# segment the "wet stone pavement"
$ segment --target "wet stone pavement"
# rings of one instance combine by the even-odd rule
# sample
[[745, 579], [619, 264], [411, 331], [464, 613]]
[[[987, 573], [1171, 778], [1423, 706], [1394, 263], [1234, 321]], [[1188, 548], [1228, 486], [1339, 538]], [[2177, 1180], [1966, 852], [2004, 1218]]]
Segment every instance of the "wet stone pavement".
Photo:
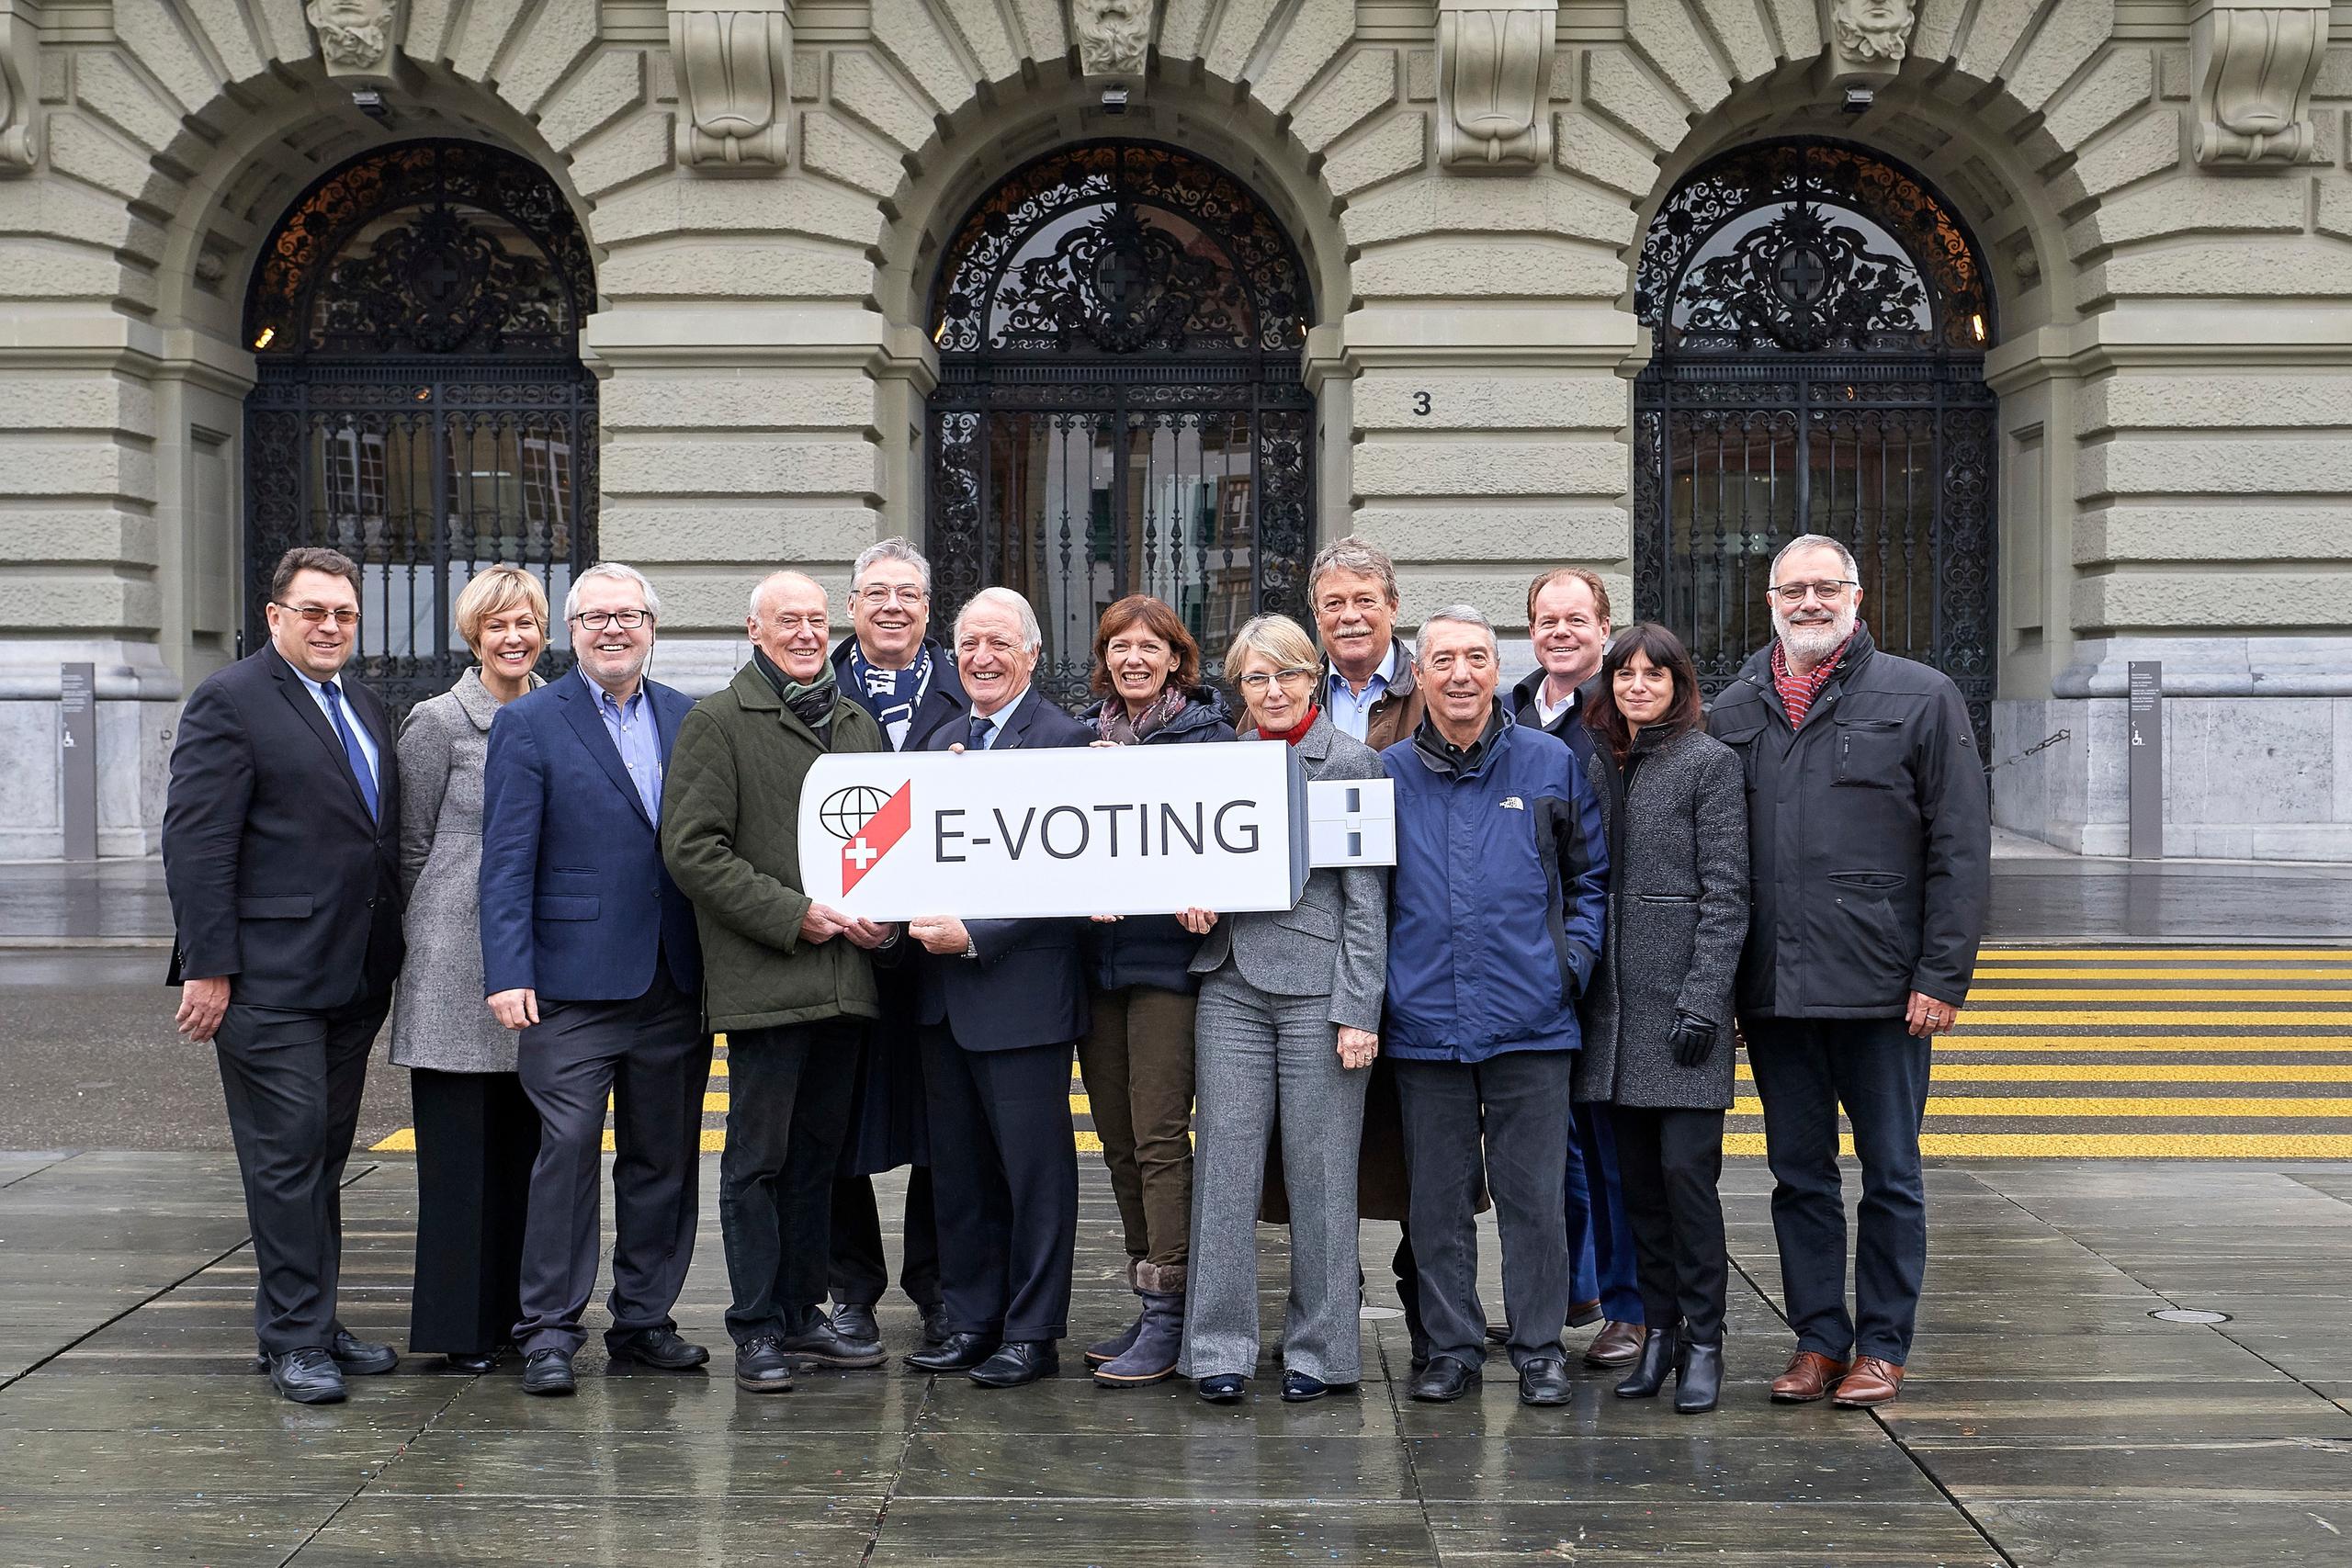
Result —
[[[1273, 1398], [1271, 1363], [1244, 1409], [1204, 1407], [1182, 1383], [1111, 1393], [1080, 1376], [1075, 1347], [1122, 1321], [1115, 1222], [1098, 1161], [1086, 1157], [1079, 1294], [1064, 1377], [1007, 1393], [896, 1371], [808, 1375], [782, 1398], [735, 1391], [719, 1324], [726, 1292], [707, 1160], [702, 1239], [679, 1318], [718, 1353], [709, 1374], [607, 1373], [593, 1339], [574, 1400], [526, 1399], [512, 1365], [473, 1379], [415, 1357], [331, 1408], [283, 1404], [249, 1371], [251, 1264], [232, 1159], [224, 1154], [0, 1155], [0, 1564], [717, 1563], [1126, 1565], [1324, 1563], [2096, 1564], [2136, 1568], [2352, 1562], [2352, 1165], [1936, 1161], [1930, 1287], [1905, 1398], [1878, 1414], [1770, 1405], [1764, 1386], [1786, 1356], [1762, 1164], [1735, 1159], [1724, 1177], [1736, 1274], [1724, 1407], [1705, 1418], [1609, 1396], [1614, 1374], [1582, 1371], [1569, 1408], [1523, 1410], [1499, 1360], [1480, 1393], [1453, 1406], [1417, 1406], [1400, 1396], [1407, 1346], [1384, 1268], [1395, 1229], [1367, 1224], [1366, 1380], [1357, 1396], [1294, 1408]], [[404, 1340], [413, 1230], [413, 1166], [380, 1156], [356, 1161], [345, 1198], [345, 1319], [364, 1337]], [[1269, 1345], [1285, 1270], [1280, 1231], [1262, 1232]], [[2220, 1325], [2161, 1323], [2147, 1314], [2180, 1305], [2230, 1314]], [[908, 1348], [915, 1325], [902, 1301], [885, 1308], [893, 1349]], [[1484, 1245], [1488, 1302], [1499, 1307], [1492, 1231]]]

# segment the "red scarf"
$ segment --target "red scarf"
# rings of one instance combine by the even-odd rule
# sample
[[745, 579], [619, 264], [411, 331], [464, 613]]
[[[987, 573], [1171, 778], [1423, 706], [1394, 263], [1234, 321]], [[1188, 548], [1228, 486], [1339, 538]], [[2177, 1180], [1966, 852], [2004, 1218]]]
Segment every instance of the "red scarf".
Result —
[[1310, 705], [1301, 721], [1292, 729], [1285, 731], [1276, 731], [1260, 728], [1260, 739], [1279, 739], [1293, 747], [1299, 743], [1312, 727], [1320, 710], [1314, 705]]
[[1798, 675], [1790, 669], [1784, 644], [1775, 640], [1771, 661], [1771, 674], [1792, 729], [1801, 728], [1813, 704], [1841, 664], [1851, 639], [1850, 636], [1808, 674]]

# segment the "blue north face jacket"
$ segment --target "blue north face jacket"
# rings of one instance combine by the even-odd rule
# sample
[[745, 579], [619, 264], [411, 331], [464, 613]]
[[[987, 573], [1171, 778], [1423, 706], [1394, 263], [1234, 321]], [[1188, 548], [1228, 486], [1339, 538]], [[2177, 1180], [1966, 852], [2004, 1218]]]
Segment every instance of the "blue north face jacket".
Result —
[[1450, 750], [1426, 720], [1419, 733], [1382, 751], [1385, 769], [1395, 783], [1397, 852], [1392, 905], [1383, 1050], [1398, 1059], [1473, 1063], [1515, 1050], [1575, 1050], [1581, 1044], [1576, 1006], [1601, 947], [1606, 902], [1607, 843], [1599, 802], [1565, 742], [1537, 728], [1509, 723], [1498, 711], [1479, 741], [1465, 752]]

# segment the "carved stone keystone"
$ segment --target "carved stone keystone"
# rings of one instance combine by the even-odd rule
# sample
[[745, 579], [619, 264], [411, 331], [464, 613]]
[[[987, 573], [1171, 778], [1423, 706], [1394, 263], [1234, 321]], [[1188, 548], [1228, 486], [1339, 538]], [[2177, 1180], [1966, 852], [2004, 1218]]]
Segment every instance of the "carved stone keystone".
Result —
[[348, 85], [395, 81], [405, 21], [403, 0], [308, 0], [303, 13], [315, 33], [326, 74], [336, 83]]
[[1441, 167], [1523, 169], [1547, 163], [1551, 151], [1550, 85], [1558, 20], [1558, 0], [1440, 0], [1437, 25], [1439, 75], [1438, 156]]
[[680, 96], [674, 146], [683, 164], [779, 168], [786, 165], [789, 145], [792, 36], [789, 0], [737, 0], [728, 5], [707, 0], [668, 0], [668, 21]]
[[1079, 52], [1081, 73], [1087, 78], [1120, 78], [1139, 82], [1144, 73], [1154, 30], [1156, 0], [1070, 0], [1071, 33]]
[[1833, 79], [1843, 83], [1889, 79], [1897, 73], [1906, 55], [1916, 19], [1913, 0], [1833, 0], [1827, 53], [1834, 69]]
[[2195, 157], [2199, 164], [2292, 165], [2314, 157], [2314, 130], [2310, 116], [2312, 89], [2325, 54], [2330, 17], [2329, 0], [2198, 0], [2191, 13], [2191, 59], [2197, 123]]

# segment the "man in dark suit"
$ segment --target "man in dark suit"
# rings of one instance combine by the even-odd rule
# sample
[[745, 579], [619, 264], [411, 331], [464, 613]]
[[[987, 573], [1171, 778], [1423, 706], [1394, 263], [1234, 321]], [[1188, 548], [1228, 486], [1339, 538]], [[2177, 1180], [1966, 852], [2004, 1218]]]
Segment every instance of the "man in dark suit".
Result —
[[[1067, 1334], [1077, 1212], [1077, 1166], [1069, 1098], [1075, 1043], [1089, 1025], [1080, 921], [1069, 919], [974, 920], [932, 916], [909, 922], [908, 934], [925, 950], [917, 959], [919, 1012], [947, 1333], [940, 1346], [908, 1356], [908, 1364], [926, 1371], [962, 1371], [985, 1387], [1015, 1387], [1057, 1371], [1057, 1341]], [[1031, 682], [1043, 637], [1029, 604], [1010, 590], [990, 587], [975, 595], [956, 620], [956, 661], [971, 706], [965, 724], [934, 732], [926, 750], [1085, 747], [1094, 732], [1054, 705]]]
[[176, 938], [168, 982], [183, 987], [176, 1024], [190, 1041], [215, 1044], [244, 1190], [258, 1272], [255, 1333], [273, 1385], [288, 1399], [311, 1404], [345, 1399], [344, 1375], [389, 1372], [399, 1359], [390, 1348], [356, 1339], [335, 1315], [341, 1241], [339, 1190], [358, 1114], [369, 1049], [387, 1013], [403, 948], [398, 869], [399, 785], [389, 713], [373, 693], [341, 675], [356, 645], [360, 573], [350, 558], [327, 548], [295, 548], [282, 557], [272, 576], [265, 647], [200, 682], [184, 710], [172, 759], [162, 847]]
[[679, 1371], [703, 1365], [708, 1351], [680, 1337], [671, 1314], [692, 1257], [695, 1232], [701, 1107], [712, 1053], [701, 1010], [701, 959], [692, 907], [664, 868], [658, 838], [664, 770], [689, 698], [645, 677], [661, 607], [650, 582], [630, 567], [604, 563], [576, 578], [564, 608], [579, 670], [500, 709], [489, 737], [480, 885], [481, 940], [489, 1006], [506, 1028], [521, 1031], [518, 1072], [543, 1124], [524, 1245], [517, 1344], [525, 1351], [525, 1392], [568, 1395], [599, 1259], [599, 1189], [604, 1114], [609, 1095], [616, 1115], [616, 1237], [606, 1344], [611, 1359]]
[[[880, 1348], [876, 1309], [889, 1280], [872, 1175], [910, 1165], [901, 1230], [900, 1287], [922, 1314], [926, 1347], [944, 1338], [937, 1228], [929, 1156], [912, 972], [888, 967], [876, 975], [882, 1013], [862, 1050], [858, 1086], [832, 1199], [830, 1283], [834, 1333], [849, 1342]], [[926, 559], [903, 537], [889, 537], [865, 548], [854, 562], [849, 600], [854, 632], [832, 653], [839, 688], [875, 717], [893, 750], [919, 750], [944, 727], [961, 736], [969, 703], [947, 650], [927, 636], [932, 574]]]

